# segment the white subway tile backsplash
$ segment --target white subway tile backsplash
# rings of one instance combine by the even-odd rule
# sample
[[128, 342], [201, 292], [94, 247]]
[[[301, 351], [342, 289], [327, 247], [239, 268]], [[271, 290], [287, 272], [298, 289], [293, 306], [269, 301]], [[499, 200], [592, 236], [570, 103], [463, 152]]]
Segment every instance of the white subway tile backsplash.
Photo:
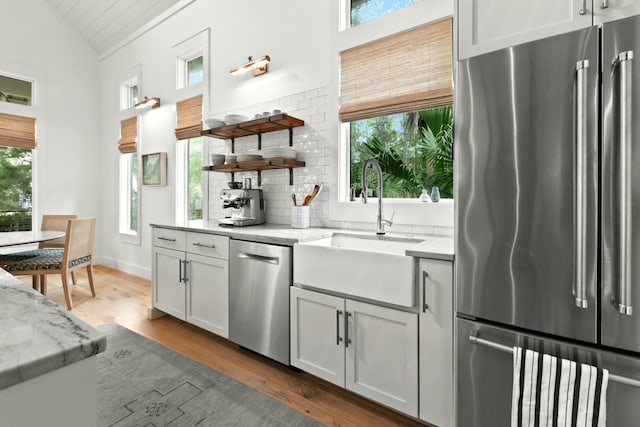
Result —
[[[305, 167], [293, 169], [293, 185], [290, 185], [290, 170], [268, 170], [261, 173], [261, 187], [264, 194], [267, 223], [278, 224], [290, 224], [292, 203], [291, 194], [296, 194], [299, 204], [312, 191], [315, 184], [324, 183], [323, 191], [312, 203], [310, 213], [310, 225], [371, 231], [375, 231], [375, 222], [346, 222], [329, 220], [329, 180], [331, 153], [329, 144], [328, 101], [328, 87], [324, 86], [304, 92], [282, 97], [268, 102], [247, 106], [228, 113], [243, 113], [252, 117], [256, 113], [278, 109], [305, 121], [304, 126], [293, 129], [293, 147], [298, 153], [298, 159], [307, 162]], [[209, 172], [209, 219], [214, 220], [224, 216], [219, 194], [231, 179], [230, 174]], [[453, 227], [416, 226], [412, 225], [395, 225], [389, 228], [389, 232], [453, 236]], [[261, 148], [289, 146], [289, 132], [284, 131], [262, 134]], [[257, 135], [235, 139], [235, 153], [247, 153], [258, 148], [258, 140]], [[209, 138], [205, 138], [209, 145], [210, 153], [231, 153], [231, 141]], [[235, 173], [234, 180], [239, 181], [246, 177], [251, 177], [253, 188], [258, 188], [258, 172], [253, 172]], [[223, 116], [226, 112], [222, 112], [216, 115]]]

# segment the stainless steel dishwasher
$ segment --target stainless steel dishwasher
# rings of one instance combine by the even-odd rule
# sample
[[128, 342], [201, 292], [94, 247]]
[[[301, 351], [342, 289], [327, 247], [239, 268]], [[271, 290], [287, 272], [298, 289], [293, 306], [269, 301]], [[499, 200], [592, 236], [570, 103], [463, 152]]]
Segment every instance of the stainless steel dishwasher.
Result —
[[229, 339], [242, 346], [287, 365], [290, 361], [289, 340], [289, 290], [292, 280], [292, 248], [244, 241], [230, 240], [229, 327]]

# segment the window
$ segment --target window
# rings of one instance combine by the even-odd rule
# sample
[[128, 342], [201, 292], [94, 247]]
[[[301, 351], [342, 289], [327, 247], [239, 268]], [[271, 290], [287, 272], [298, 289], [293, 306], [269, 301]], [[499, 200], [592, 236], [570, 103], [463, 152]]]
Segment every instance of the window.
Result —
[[120, 88], [120, 109], [123, 110], [134, 107], [139, 100], [139, 92], [138, 77], [132, 77], [121, 83]]
[[31, 148], [9, 147], [0, 147], [0, 231], [32, 231], [32, 152]]
[[405, 8], [423, 0], [350, 0], [350, 26], [353, 27], [370, 21], [395, 11]]
[[200, 49], [196, 51], [192, 51], [186, 54], [178, 56], [177, 61], [178, 61], [177, 70], [177, 89], [182, 89], [194, 86], [205, 81], [205, 76], [204, 57]]
[[177, 210], [176, 214], [178, 221], [190, 221], [203, 219], [203, 174], [202, 170], [203, 160], [203, 140], [201, 136], [195, 138], [185, 139], [178, 141], [177, 148], [177, 170], [176, 174], [177, 178]]
[[32, 106], [32, 90], [33, 82], [26, 80], [18, 79], [5, 75], [0, 75], [0, 102], [4, 102], [29, 106]]
[[139, 160], [136, 151], [131, 153], [121, 154], [120, 159], [120, 192], [121, 196], [120, 217], [120, 233], [132, 235], [136, 235], [138, 231], [138, 184], [139, 180], [138, 175], [138, 164]]
[[[342, 142], [346, 147], [349, 175], [342, 181], [349, 187], [340, 193], [359, 195], [361, 190], [361, 166], [369, 158], [377, 158], [384, 175], [383, 197], [416, 199], [422, 191], [437, 186], [442, 198], [452, 198], [453, 177], [452, 140], [452, 57], [451, 20], [447, 19], [365, 44], [341, 52], [340, 118], [343, 123]], [[370, 174], [373, 186], [367, 188], [376, 188], [374, 175]]]
[[139, 99], [138, 90], [138, 84], [134, 84], [129, 86], [127, 91], [128, 93], [128, 107], [131, 107], [138, 103]]
[[[350, 185], [358, 198], [362, 190], [361, 175], [362, 165], [367, 158], [377, 158], [384, 175], [383, 198], [417, 198], [425, 188], [429, 190], [434, 186], [438, 187], [442, 198], [453, 198], [452, 120], [452, 110], [451, 106], [413, 112], [382, 116], [349, 122], [350, 146]], [[367, 174], [368, 183], [367, 187], [374, 190], [374, 197], [377, 183], [374, 174]]]
[[201, 83], [204, 79], [203, 56], [201, 55], [197, 57], [190, 60], [186, 61], [186, 68], [187, 82], [186, 86], [192, 86], [198, 83]]
[[119, 229], [122, 241], [127, 243], [140, 244], [140, 233], [138, 233], [139, 217], [139, 175], [138, 170], [139, 158], [137, 144], [137, 115], [121, 121], [120, 138], [118, 142], [118, 149], [120, 153], [119, 178]]
[[187, 204], [187, 220], [193, 220], [202, 219], [202, 203], [203, 201], [202, 186], [203, 143], [201, 137], [188, 140], [187, 155]]
[[33, 150], [35, 146], [35, 118], [0, 113], [0, 231], [27, 231], [32, 229], [32, 166]]

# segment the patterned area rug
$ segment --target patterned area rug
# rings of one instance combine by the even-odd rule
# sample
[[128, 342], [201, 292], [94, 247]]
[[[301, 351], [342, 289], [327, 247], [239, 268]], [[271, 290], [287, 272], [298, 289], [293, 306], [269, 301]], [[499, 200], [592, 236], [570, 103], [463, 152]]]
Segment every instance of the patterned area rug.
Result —
[[98, 384], [99, 426], [125, 426], [140, 427], [181, 426], [321, 426], [316, 421], [235, 380], [114, 323], [108, 323], [97, 328], [107, 336], [107, 350], [97, 356], [98, 372]]

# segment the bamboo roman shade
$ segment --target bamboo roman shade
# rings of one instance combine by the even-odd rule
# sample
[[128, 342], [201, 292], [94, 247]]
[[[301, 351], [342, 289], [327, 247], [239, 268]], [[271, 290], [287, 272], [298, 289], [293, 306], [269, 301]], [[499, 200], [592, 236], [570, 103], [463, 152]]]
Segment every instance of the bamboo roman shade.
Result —
[[177, 126], [175, 129], [175, 135], [178, 140], [187, 139], [201, 136], [202, 126], [202, 95], [197, 96], [177, 103]]
[[35, 149], [35, 118], [32, 118], [7, 114], [0, 114], [0, 146]]
[[118, 148], [120, 152], [124, 154], [128, 153], [132, 153], [137, 151], [136, 141], [137, 137], [137, 117], [133, 117], [128, 119], [121, 121], [121, 137], [118, 143]]
[[452, 73], [452, 19], [446, 19], [341, 52], [340, 119], [345, 122], [398, 113], [421, 110], [449, 105], [453, 104]]

